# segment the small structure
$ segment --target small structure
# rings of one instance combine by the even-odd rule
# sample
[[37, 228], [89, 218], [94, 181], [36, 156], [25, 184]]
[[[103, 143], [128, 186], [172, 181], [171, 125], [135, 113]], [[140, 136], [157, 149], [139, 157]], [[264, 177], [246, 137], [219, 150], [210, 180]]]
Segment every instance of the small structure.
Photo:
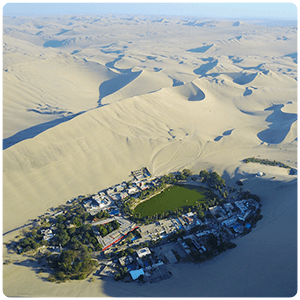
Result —
[[53, 215], [53, 216], [57, 216], [60, 215], [64, 213], [64, 211], [59, 211], [54, 214]]
[[129, 272], [133, 280], [137, 280], [135, 279], [139, 278], [139, 276], [144, 275], [144, 271], [142, 268], [138, 270], [133, 270]]
[[147, 255], [151, 254], [151, 252], [148, 247], [147, 247], [140, 249], [136, 251], [137, 254], [139, 258], [141, 258]]
[[260, 177], [263, 176], [263, 172], [259, 171], [258, 173], [257, 171], [256, 177]]
[[156, 268], [165, 264], [161, 261], [158, 262], [152, 265], [152, 268]]
[[113, 277], [115, 275], [116, 271], [116, 270], [109, 266], [105, 266], [103, 270], [101, 271], [99, 275], [109, 277]]

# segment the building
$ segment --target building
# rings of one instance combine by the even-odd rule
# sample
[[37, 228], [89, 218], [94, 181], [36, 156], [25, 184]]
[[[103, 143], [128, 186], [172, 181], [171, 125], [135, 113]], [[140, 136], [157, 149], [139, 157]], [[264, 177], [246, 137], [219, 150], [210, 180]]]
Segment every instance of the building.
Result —
[[116, 186], [115, 184], [114, 190], [115, 192], [119, 192], [124, 190], [126, 188], [126, 184], [117, 184]]
[[113, 188], [109, 188], [106, 190], [106, 194], [109, 195], [113, 193], [114, 193], [114, 189]]
[[105, 266], [103, 270], [99, 273], [99, 275], [109, 277], [113, 277], [115, 275], [116, 271], [116, 270], [109, 266]]
[[153, 269], [163, 265], [165, 264], [161, 261], [158, 262], [152, 265], [152, 267]]
[[215, 207], [210, 207], [209, 210], [214, 217], [220, 222], [226, 219], [227, 219], [227, 217], [226, 212], [221, 208], [223, 207], [217, 206], [213, 206]]
[[245, 213], [247, 210], [248, 209], [246, 205], [247, 201], [245, 200], [242, 200], [234, 202], [237, 207], [238, 207], [241, 212], [241, 213]]
[[234, 210], [234, 208], [231, 203], [227, 202], [229, 203], [225, 203], [223, 206], [227, 213], [227, 216], [230, 217], [235, 213]]
[[139, 279], [138, 278], [142, 275], [144, 275], [144, 271], [142, 268], [138, 270], [133, 270], [129, 272], [133, 280]]
[[111, 194], [110, 196], [114, 201], [118, 201], [121, 200], [121, 196], [120, 193], [113, 193], [115, 194]]
[[120, 192], [120, 196], [122, 200], [123, 199], [127, 197], [128, 195], [129, 194], [125, 191], [121, 191], [123, 192]]
[[215, 234], [218, 232], [214, 229], [209, 229], [211, 230], [206, 230], [198, 233], [194, 235], [199, 238], [200, 238], [207, 235], [211, 233], [214, 234]]
[[127, 193], [130, 195], [134, 194], [138, 192], [138, 188], [135, 186], [131, 186], [131, 187], [127, 189]]
[[141, 258], [147, 255], [151, 254], [151, 252], [148, 247], [147, 247], [140, 249], [136, 251], [137, 254], [139, 258]]
[[119, 259], [119, 263], [122, 265], [120, 266], [124, 266], [128, 265], [133, 262], [133, 258], [129, 255], [128, 256], [124, 256], [120, 258]]
[[234, 216], [230, 218], [229, 219], [222, 222], [219, 224], [222, 226], [230, 227], [234, 225], [234, 223], [235, 225], [237, 221], [237, 217], [235, 216]]
[[45, 230], [41, 230], [41, 233], [44, 234], [43, 239], [47, 241], [54, 237], [55, 233], [54, 235], [51, 229], [47, 229]]

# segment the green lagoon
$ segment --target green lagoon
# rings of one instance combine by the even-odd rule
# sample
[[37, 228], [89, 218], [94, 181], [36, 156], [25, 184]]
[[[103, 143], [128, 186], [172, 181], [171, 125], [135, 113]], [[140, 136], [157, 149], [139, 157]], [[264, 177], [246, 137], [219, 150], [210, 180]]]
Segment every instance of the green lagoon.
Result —
[[176, 185], [169, 187], [163, 191], [159, 194], [140, 204], [135, 208], [135, 212], [140, 213], [142, 217], [148, 216], [152, 216], [156, 214], [160, 214], [166, 211], [172, 211], [176, 208], [179, 208], [189, 206], [193, 206], [199, 204], [205, 203], [214, 196], [217, 197], [209, 189], [198, 187], [185, 187]]

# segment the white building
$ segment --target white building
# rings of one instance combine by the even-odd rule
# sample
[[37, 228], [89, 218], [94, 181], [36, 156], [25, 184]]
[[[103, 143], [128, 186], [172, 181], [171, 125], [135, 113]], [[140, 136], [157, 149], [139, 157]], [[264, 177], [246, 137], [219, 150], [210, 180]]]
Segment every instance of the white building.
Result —
[[148, 247], [146, 247], [141, 249], [140, 249], [136, 251], [136, 252], [138, 256], [139, 257], [141, 258], [147, 255], [151, 254], [151, 252]]
[[130, 264], [133, 260], [131, 256], [129, 254], [128, 256], [124, 256], [120, 258], [119, 259], [119, 263], [122, 265], [120, 266], [124, 266]]
[[133, 186], [129, 188], [128, 187], [127, 192], [129, 194], [134, 194], [138, 192], [138, 188], [135, 186]]

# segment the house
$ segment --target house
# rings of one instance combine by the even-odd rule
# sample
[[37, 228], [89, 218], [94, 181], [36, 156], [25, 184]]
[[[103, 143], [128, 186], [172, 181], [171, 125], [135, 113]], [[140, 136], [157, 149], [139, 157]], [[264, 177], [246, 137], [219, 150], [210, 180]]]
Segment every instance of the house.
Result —
[[144, 268], [144, 264], [143, 260], [139, 257], [138, 256], [136, 260], [138, 264], [141, 268]]
[[230, 227], [232, 227], [235, 223], [236, 225], [237, 220], [237, 217], [235, 216], [232, 217], [220, 223], [221, 226]]
[[106, 194], [109, 195], [113, 193], [114, 193], [114, 189], [113, 188], [109, 188], [106, 190]]
[[119, 184], [115, 185], [114, 189], [116, 193], [117, 192], [120, 192], [124, 190], [126, 188], [127, 184], [125, 183], [121, 183], [123, 184]]
[[47, 241], [51, 239], [55, 234], [54, 235], [51, 229], [47, 229], [45, 230], [41, 230], [41, 233], [44, 234], [43, 239]]
[[130, 264], [131, 262], [132, 264], [133, 259], [129, 254], [128, 256], [124, 256], [120, 258], [119, 259], [119, 263], [122, 265], [120, 266], [125, 266]]
[[136, 250], [136, 252], [139, 258], [141, 258], [147, 255], [151, 254], [151, 252], [148, 247], [143, 248], [138, 250]]
[[98, 192], [98, 194], [101, 198], [105, 197], [105, 193], [103, 191], [99, 191], [101, 192]]
[[144, 275], [144, 271], [142, 268], [138, 270], [133, 270], [129, 272], [133, 280], [139, 279], [138, 278], [142, 275]]
[[127, 192], [129, 194], [133, 194], [138, 192], [138, 188], [135, 186], [133, 186], [129, 188], [128, 187]]
[[122, 198], [121, 197], [120, 193], [113, 193], [115, 194], [111, 194], [110, 196], [114, 201], [118, 201]]
[[120, 192], [120, 196], [122, 200], [123, 199], [127, 197], [128, 195], [129, 194], [125, 191], [121, 191], [123, 192]]
[[146, 260], [144, 263], [144, 269], [148, 271], [151, 270], [152, 267], [150, 265]]

